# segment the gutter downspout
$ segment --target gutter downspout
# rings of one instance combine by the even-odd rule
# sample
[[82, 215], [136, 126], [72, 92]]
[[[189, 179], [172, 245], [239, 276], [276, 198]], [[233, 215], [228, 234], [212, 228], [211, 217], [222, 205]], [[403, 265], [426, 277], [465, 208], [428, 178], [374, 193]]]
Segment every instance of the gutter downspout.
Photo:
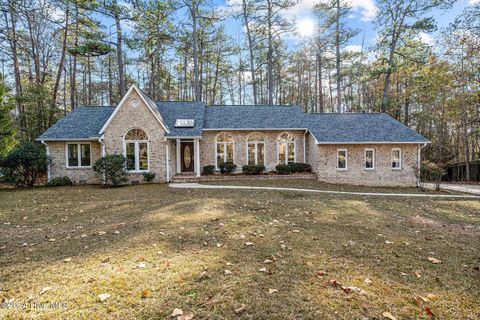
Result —
[[[106, 156], [106, 149], [103, 139], [104, 141], [104, 134], [102, 134], [102, 135], [98, 140], [99, 144], [100, 143], [102, 147], [102, 158]], [[104, 173], [103, 178], [103, 183], [105, 186], [106, 181], [106, 177]]]
[[169, 156], [169, 142], [167, 138], [165, 138], [166, 144], [166, 177], [167, 183], [170, 182], [170, 173]]
[[417, 187], [420, 187], [421, 183], [420, 171], [421, 169], [421, 149], [423, 149], [427, 144], [428, 143], [424, 143], [423, 145], [418, 148], [417, 157], [417, 171], [418, 169], [417, 176], [418, 176], [417, 181]]
[[308, 132], [308, 130], [305, 130], [304, 136], [304, 140], [303, 143], [304, 141], [303, 152], [303, 162], [306, 163], [306, 136]]
[[[47, 166], [47, 182], [50, 182], [51, 178], [51, 171], [50, 167], [51, 165], [50, 161], [47, 162], [49, 162]], [[43, 141], [45, 140], [41, 140], [41, 142], [46, 148], [46, 154], [48, 158], [50, 155], [49, 148], [48, 144]]]

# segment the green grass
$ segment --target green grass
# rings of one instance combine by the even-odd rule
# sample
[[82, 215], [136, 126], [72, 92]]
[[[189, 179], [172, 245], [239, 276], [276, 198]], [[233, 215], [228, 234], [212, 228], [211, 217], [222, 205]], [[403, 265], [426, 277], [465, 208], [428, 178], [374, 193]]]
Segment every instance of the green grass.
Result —
[[[172, 189], [164, 185], [141, 185], [113, 189], [85, 186], [0, 191], [0, 249], [0, 300], [21, 303], [27, 301], [37, 303], [66, 302], [67, 308], [54, 310], [0, 308], [0, 318], [12, 319], [25, 318], [135, 319], [168, 318], [175, 307], [194, 314], [196, 319], [334, 319], [382, 318], [382, 312], [389, 311], [399, 319], [427, 319], [426, 306], [440, 319], [475, 319], [480, 317], [478, 294], [480, 286], [480, 200], [374, 197], [250, 190], [194, 190]], [[354, 286], [364, 290], [367, 294], [349, 293], [328, 283], [333, 279], [345, 286]], [[299, 188], [327, 187], [315, 181], [294, 181], [289, 184]], [[434, 301], [417, 303], [415, 296], [435, 295]], [[286, 181], [267, 181], [267, 185], [288, 186]], [[112, 295], [105, 302], [99, 302], [98, 295], [104, 293]], [[439, 265], [427, 261], [430, 256], [443, 260]], [[145, 263], [145, 269], [135, 268], [142, 259]], [[370, 193], [372, 188], [352, 188]], [[234, 313], [243, 303], [246, 307], [239, 313]], [[364, 282], [367, 277], [372, 280], [371, 286]], [[40, 295], [44, 287], [53, 288]], [[265, 259], [273, 260], [270, 264], [263, 264]], [[269, 295], [269, 288], [279, 291]], [[253, 242], [254, 246], [246, 246], [244, 242]], [[225, 275], [224, 270], [230, 270], [233, 274]], [[267, 273], [258, 271], [265, 266]]]

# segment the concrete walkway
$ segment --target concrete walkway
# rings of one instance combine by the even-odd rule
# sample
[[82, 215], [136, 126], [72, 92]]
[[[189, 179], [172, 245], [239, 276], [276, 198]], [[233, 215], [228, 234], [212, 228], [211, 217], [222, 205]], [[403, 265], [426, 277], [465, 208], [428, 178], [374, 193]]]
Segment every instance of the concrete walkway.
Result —
[[315, 193], [338, 194], [352, 195], [371, 196], [382, 196], [403, 197], [436, 198], [466, 198], [479, 199], [480, 201], [480, 196], [470, 195], [453, 195], [439, 194], [401, 193], [378, 193], [356, 192], [337, 191], [329, 190], [306, 189], [298, 188], [274, 187], [265, 187], [243, 186], [211, 185], [207, 185], [195, 183], [170, 183], [169, 186], [173, 188], [186, 189], [232, 189], [255, 190], [268, 190], [285, 191], [306, 192]]
[[[460, 192], [473, 194], [476, 195], [480, 195], [480, 185], [464, 184], [447, 184], [443, 183], [441, 184], [440, 185], [440, 189], [445, 190]], [[435, 184], [433, 183], [425, 183], [426, 188], [434, 190], [435, 188]]]

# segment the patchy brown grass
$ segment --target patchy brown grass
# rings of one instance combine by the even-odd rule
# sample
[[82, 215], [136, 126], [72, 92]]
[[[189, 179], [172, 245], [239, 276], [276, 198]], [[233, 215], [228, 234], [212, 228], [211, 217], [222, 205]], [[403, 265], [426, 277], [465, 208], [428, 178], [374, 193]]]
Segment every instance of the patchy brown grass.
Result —
[[[99, 319], [168, 318], [175, 307], [194, 314], [196, 319], [335, 319], [382, 318], [381, 313], [388, 311], [398, 318], [430, 318], [425, 311], [426, 305], [440, 319], [475, 319], [480, 317], [478, 294], [480, 287], [480, 200], [464, 200], [368, 197], [275, 191], [223, 190], [193, 190], [171, 189], [164, 185], [143, 185], [112, 189], [89, 187], [36, 188], [32, 190], [0, 191], [0, 249], [0, 300], [21, 303], [66, 302], [66, 309], [50, 310], [26, 309], [0, 308], [0, 318], [70, 318]], [[328, 283], [333, 279], [345, 286], [356, 286], [367, 293], [349, 292]], [[324, 186], [311, 181], [294, 181], [288, 185], [301, 188]], [[417, 303], [415, 296], [436, 295], [431, 301]], [[99, 302], [98, 295], [104, 293], [112, 295], [104, 302]], [[268, 181], [270, 185], [286, 186], [286, 181]], [[431, 256], [443, 261], [435, 265], [426, 259]], [[144, 259], [145, 269], [134, 268]], [[240, 313], [234, 313], [243, 303], [246, 307]], [[367, 277], [372, 280], [371, 286], [364, 282]], [[142, 292], [148, 289], [147, 297], [142, 299]], [[53, 288], [40, 295], [44, 287]], [[270, 264], [263, 264], [265, 259], [273, 260]], [[279, 291], [269, 295], [269, 288]], [[253, 242], [254, 246], [246, 246], [244, 242]], [[265, 266], [267, 273], [257, 271]], [[232, 275], [223, 274], [227, 268]], [[364, 192], [372, 188], [358, 188]]]

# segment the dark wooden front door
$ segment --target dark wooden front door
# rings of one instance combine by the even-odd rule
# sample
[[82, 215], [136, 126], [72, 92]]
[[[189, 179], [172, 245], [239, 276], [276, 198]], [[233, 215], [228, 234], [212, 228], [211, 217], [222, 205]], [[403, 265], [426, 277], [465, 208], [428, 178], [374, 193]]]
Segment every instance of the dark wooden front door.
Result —
[[193, 146], [194, 146], [193, 142], [181, 142], [181, 171], [184, 172], [193, 172], [194, 170], [194, 150]]

